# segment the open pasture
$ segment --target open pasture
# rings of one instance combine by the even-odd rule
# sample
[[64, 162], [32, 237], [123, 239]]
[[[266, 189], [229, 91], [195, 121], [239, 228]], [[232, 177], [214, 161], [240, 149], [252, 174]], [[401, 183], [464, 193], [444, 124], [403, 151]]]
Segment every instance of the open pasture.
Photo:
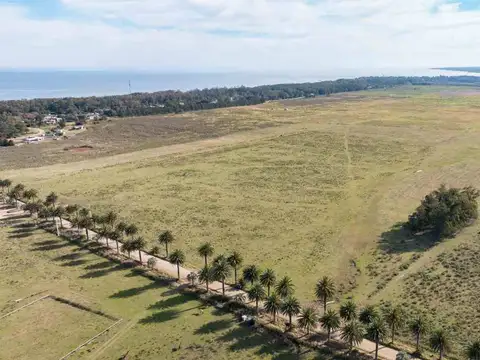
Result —
[[[472, 326], [448, 312], [453, 300], [435, 295], [434, 289], [449, 281], [450, 288], [460, 289], [460, 282], [452, 269], [442, 270], [442, 261], [469, 263], [453, 249], [475, 241], [479, 226], [475, 225], [456, 238], [439, 244], [408, 238], [398, 230], [398, 222], [405, 221], [424, 196], [442, 183], [452, 186], [480, 186], [480, 144], [480, 98], [474, 88], [405, 87], [382, 91], [363, 92], [322, 98], [289, 100], [242, 108], [224, 109], [192, 114], [198, 119], [227, 113], [231, 121], [228, 133], [217, 133], [208, 139], [184, 137], [185, 132], [157, 130], [171, 137], [165, 144], [138, 137], [139, 147], [124, 146], [125, 154], [111, 156], [107, 153], [73, 159], [52, 156], [48, 166], [30, 168], [31, 160], [19, 151], [0, 161], [10, 169], [17, 163], [26, 168], [5, 171], [0, 175], [39, 189], [44, 194], [55, 190], [63, 203], [78, 203], [97, 212], [115, 210], [126, 220], [136, 223], [151, 246], [156, 244], [156, 237], [161, 230], [171, 230], [177, 239], [172, 247], [186, 250], [188, 266], [201, 267], [203, 260], [196, 253], [197, 247], [205, 241], [213, 242], [216, 254], [239, 250], [245, 258], [245, 263], [274, 268], [279, 276], [290, 275], [296, 286], [296, 293], [303, 302], [312, 300], [315, 281], [324, 275], [333, 276], [340, 291], [336, 302], [350, 295], [361, 304], [384, 301], [402, 302], [408, 297], [407, 306], [429, 311], [433, 305], [427, 298], [434, 298], [439, 319], [452, 322], [451, 330]], [[455, 306], [473, 309], [468, 302], [480, 294], [471, 274], [468, 292], [462, 290], [455, 299]], [[432, 266], [443, 275], [431, 277], [427, 287], [418, 288], [418, 272], [434, 272]], [[122, 127], [120, 120], [108, 124], [113, 135]], [[193, 121], [184, 125], [187, 132], [197, 133]], [[111, 142], [120, 144], [114, 135]]]

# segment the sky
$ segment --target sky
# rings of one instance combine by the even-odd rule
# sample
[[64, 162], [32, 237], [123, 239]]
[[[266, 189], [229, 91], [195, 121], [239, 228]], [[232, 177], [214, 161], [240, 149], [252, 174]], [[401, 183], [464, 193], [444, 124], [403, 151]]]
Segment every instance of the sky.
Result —
[[410, 68], [452, 66], [480, 66], [480, 0], [0, 0], [0, 69], [84, 69], [188, 71], [316, 71], [320, 69], [396, 68]]

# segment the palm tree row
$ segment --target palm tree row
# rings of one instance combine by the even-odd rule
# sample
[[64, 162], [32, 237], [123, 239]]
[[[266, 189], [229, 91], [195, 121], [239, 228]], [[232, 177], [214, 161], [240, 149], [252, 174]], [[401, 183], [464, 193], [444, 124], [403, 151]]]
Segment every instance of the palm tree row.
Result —
[[[319, 280], [315, 287], [315, 295], [323, 309], [323, 315], [319, 314], [316, 306], [301, 307], [299, 301], [295, 298], [293, 281], [287, 275], [278, 280], [273, 269], [260, 270], [255, 264], [242, 268], [244, 258], [236, 251], [226, 255], [219, 255], [209, 262], [215, 252], [211, 243], [207, 242], [201, 245], [196, 251], [205, 264], [198, 274], [190, 273], [187, 277], [192, 283], [197, 279], [206, 285], [207, 293], [212, 282], [219, 281], [222, 286], [222, 294], [225, 295], [225, 284], [233, 273], [235, 286], [239, 289], [245, 290], [249, 300], [255, 303], [255, 309], [258, 314], [261, 305], [266, 313], [272, 316], [275, 323], [279, 312], [288, 317], [289, 327], [293, 327], [293, 318], [297, 317], [298, 326], [308, 333], [320, 326], [327, 332], [327, 341], [330, 341], [332, 334], [340, 329], [340, 338], [347, 343], [351, 349], [362, 341], [365, 336], [375, 341], [375, 359], [378, 358], [379, 343], [389, 335], [392, 343], [397, 333], [406, 323], [415, 340], [417, 353], [421, 350], [421, 341], [431, 328], [425, 317], [419, 316], [410, 321], [406, 321], [404, 312], [401, 307], [395, 306], [385, 307], [382, 311], [370, 304], [359, 311], [355, 301], [349, 300], [341, 305], [338, 312], [327, 308], [336, 293], [334, 281], [326, 276]], [[28, 211], [33, 217], [54, 220], [58, 218], [62, 228], [62, 218], [68, 217], [71, 224], [79, 230], [84, 229], [89, 242], [89, 230], [97, 231], [97, 242], [104, 238], [108, 247], [108, 239], [115, 240], [117, 253], [126, 252], [130, 258], [131, 252], [136, 251], [142, 264], [142, 251], [146, 245], [144, 238], [138, 235], [139, 229], [135, 224], [128, 224], [118, 219], [118, 215], [113, 210], [104, 215], [92, 214], [90, 210], [74, 205], [63, 206], [58, 204], [58, 196], [53, 192], [47, 195], [44, 201], [40, 200], [36, 189], [28, 189], [22, 184], [13, 185], [9, 179], [0, 180], [2, 196], [6, 195], [18, 205], [18, 201], [25, 200], [24, 210]], [[165, 247], [165, 258], [171, 263], [177, 265], [177, 278], [181, 279], [180, 267], [186, 262], [184, 251], [176, 250], [169, 252], [169, 247], [176, 241], [170, 230], [159, 233], [158, 243]], [[439, 353], [440, 359], [450, 350], [450, 342], [448, 334], [440, 328], [430, 333], [429, 344], [432, 349]], [[480, 360], [480, 341], [470, 343], [466, 351], [467, 359]], [[149, 252], [156, 257], [160, 252], [159, 246], [154, 246]], [[242, 302], [246, 299], [244, 293], [239, 293], [234, 298]], [[121, 250], [118, 242], [122, 242]], [[242, 276], [238, 278], [240, 269]]]

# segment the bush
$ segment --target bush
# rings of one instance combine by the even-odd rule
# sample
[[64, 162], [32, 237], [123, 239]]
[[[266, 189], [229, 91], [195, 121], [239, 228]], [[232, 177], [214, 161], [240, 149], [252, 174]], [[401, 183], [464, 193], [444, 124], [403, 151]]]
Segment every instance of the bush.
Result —
[[0, 139], [0, 145], [1, 147], [14, 146], [14, 142], [11, 140], [4, 139]]
[[147, 267], [151, 269], [153, 269], [155, 266], [157, 262], [156, 258], [152, 257], [150, 257], [147, 262]]
[[472, 187], [467, 187], [462, 189], [456, 188], [447, 188], [444, 184], [436, 190], [426, 196], [414, 213], [410, 215], [405, 227], [411, 231], [416, 233], [429, 231], [439, 238], [451, 237], [468, 225], [478, 217], [477, 199], [479, 195], [479, 191]]

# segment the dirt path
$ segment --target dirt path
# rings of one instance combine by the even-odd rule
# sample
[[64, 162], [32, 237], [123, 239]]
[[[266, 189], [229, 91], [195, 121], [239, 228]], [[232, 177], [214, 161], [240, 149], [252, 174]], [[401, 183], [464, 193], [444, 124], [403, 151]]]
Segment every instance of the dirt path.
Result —
[[[119, 332], [118, 334], [92, 354], [93, 359], [97, 358], [105, 349], [113, 344], [117, 340], [127, 333], [130, 328], [136, 323], [136, 319], [131, 319]], [[154, 257], [156, 260], [155, 269], [174, 278], [177, 278], [177, 266], [161, 258]], [[0, 220], [7, 219], [12, 217], [27, 214], [23, 211], [15, 208], [0, 208]], [[396, 360], [397, 350], [382, 345], [379, 349], [379, 357], [388, 360]], [[364, 339], [357, 347], [358, 350], [368, 354], [373, 354], [375, 350], [375, 343], [366, 339]], [[193, 272], [198, 272], [198, 269], [191, 269], [180, 267], [180, 277], [182, 282], [187, 282], [187, 275]], [[233, 297], [237, 294], [242, 293], [242, 291], [235, 289], [225, 283], [225, 295], [229, 297]], [[211, 290], [217, 292], [221, 292], [223, 285], [219, 282], [215, 282], [209, 285]], [[116, 241], [108, 239], [108, 247], [112, 252], [116, 252]], [[142, 251], [142, 263], [145, 265], [152, 256]], [[70, 222], [64, 219], [62, 222], [65, 230], [74, 230]], [[130, 254], [130, 258], [139, 262], [139, 252], [135, 251]], [[99, 239], [98, 242], [107, 247], [107, 239]], [[95, 232], [90, 230], [89, 233], [91, 239], [98, 236]], [[334, 338], [339, 339], [340, 335], [338, 332], [333, 335]], [[286, 320], [287, 316], [279, 315], [282, 319]], [[323, 333], [322, 329], [318, 326], [317, 331]], [[293, 317], [293, 321], [297, 321], [298, 317]], [[20, 201], [19, 206], [24, 205]], [[127, 256], [127, 254], [122, 253], [122, 255]], [[121, 248], [121, 242], [119, 244]]]

